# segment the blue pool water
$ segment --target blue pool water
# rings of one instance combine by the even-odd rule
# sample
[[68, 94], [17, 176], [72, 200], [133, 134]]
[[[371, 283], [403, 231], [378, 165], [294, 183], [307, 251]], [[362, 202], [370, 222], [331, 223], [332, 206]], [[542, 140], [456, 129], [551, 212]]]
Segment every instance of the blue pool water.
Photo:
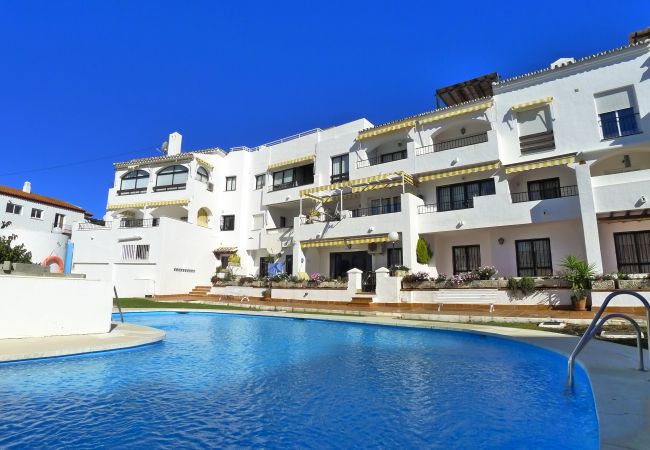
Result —
[[163, 343], [117, 352], [0, 365], [0, 448], [210, 448], [239, 447], [288, 448], [484, 448], [505, 449], [598, 448], [598, 426], [588, 379], [579, 367], [573, 396], [564, 394], [566, 359], [543, 349], [506, 340], [466, 333], [286, 319], [207, 314], [148, 313], [127, 315], [127, 321], [164, 329], [168, 335]]

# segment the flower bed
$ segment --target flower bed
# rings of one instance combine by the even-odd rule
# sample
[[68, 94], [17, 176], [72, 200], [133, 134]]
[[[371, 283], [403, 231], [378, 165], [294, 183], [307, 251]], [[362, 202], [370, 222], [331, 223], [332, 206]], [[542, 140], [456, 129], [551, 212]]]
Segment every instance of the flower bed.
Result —
[[644, 279], [634, 279], [626, 280], [618, 279], [616, 282], [618, 286], [618, 289], [633, 290], [650, 290], [650, 280], [646, 278]]

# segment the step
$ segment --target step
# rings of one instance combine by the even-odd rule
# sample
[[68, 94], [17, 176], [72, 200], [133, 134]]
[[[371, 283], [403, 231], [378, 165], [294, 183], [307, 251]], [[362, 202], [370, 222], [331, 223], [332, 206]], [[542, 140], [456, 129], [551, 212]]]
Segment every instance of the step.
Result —
[[372, 297], [368, 296], [355, 296], [351, 299], [350, 303], [358, 306], [367, 306], [371, 304], [372, 302]]

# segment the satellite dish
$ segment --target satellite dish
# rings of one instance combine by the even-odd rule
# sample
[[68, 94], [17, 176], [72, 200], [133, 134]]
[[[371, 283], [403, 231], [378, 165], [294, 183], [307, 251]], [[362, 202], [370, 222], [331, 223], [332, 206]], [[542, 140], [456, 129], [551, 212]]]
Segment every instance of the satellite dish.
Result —
[[271, 255], [276, 255], [281, 252], [281, 247], [280, 242], [276, 241], [269, 243], [266, 248], [267, 252]]
[[168, 150], [168, 141], [164, 141], [162, 144], [161, 148], [161, 152], [165, 154], [167, 154]]

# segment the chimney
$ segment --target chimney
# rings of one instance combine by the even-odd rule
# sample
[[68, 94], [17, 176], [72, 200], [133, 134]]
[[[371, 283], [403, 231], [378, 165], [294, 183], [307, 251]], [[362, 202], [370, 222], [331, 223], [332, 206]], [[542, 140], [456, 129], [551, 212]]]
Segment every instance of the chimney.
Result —
[[644, 29], [633, 32], [629, 34], [629, 44], [633, 45], [634, 44], [645, 41], [645, 40], [650, 39], [650, 27]]
[[182, 136], [179, 132], [174, 132], [169, 135], [167, 154], [169, 156], [176, 155], [181, 153], [181, 148]]
[[24, 183], [22, 191], [26, 193], [31, 193], [31, 182], [28, 181], [24, 182]]
[[550, 64], [550, 69], [554, 69], [565, 66], [575, 63], [575, 58], [570, 57], [566, 57], [564, 58], [560, 58]]

